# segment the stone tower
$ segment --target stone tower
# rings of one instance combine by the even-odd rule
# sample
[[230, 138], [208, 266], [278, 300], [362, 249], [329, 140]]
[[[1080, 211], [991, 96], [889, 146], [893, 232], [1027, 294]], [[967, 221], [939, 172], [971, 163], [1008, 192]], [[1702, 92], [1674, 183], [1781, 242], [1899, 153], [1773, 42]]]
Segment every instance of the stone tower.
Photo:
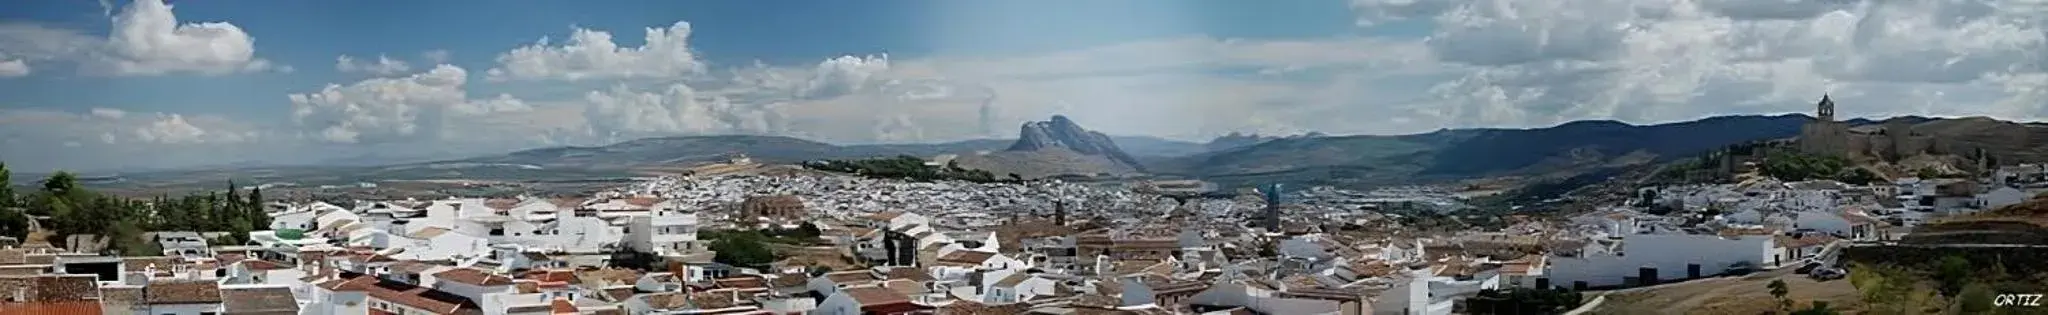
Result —
[[1835, 106], [1829, 95], [1825, 94], [1824, 95], [1817, 105], [1817, 119], [1821, 121], [1832, 122], [1836, 121], [1834, 117]]
[[1847, 154], [1849, 150], [1849, 134], [1847, 126], [1839, 121], [1835, 120], [1835, 106], [1830, 97], [1825, 94], [1816, 106], [1815, 119], [1802, 127], [1798, 143], [1801, 152], [1806, 154], [1832, 156], [1839, 156]]

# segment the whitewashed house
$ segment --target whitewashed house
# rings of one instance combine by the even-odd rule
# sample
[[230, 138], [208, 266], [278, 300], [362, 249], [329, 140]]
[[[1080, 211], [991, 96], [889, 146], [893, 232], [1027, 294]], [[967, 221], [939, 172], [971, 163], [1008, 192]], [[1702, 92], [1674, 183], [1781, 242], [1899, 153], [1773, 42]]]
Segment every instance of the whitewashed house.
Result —
[[[1638, 234], [1625, 237], [1616, 251], [1586, 251], [1577, 257], [1552, 256], [1544, 258], [1550, 267], [1545, 272], [1551, 284], [1568, 288], [1617, 286], [1627, 284], [1629, 278], [1636, 278], [1636, 283], [1689, 278], [1719, 274], [1731, 266], [1740, 263], [1755, 267], [1775, 266], [1771, 260], [1774, 253], [1773, 235], [1739, 235], [1725, 238], [1719, 235], [1685, 234]], [[1654, 275], [1656, 281], [1644, 281], [1638, 277], [1645, 274]]]

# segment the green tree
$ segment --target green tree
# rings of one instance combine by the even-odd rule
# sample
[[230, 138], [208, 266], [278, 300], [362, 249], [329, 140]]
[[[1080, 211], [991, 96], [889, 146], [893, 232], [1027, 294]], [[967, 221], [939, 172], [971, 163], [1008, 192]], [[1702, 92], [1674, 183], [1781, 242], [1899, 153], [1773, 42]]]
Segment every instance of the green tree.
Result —
[[11, 172], [4, 162], [0, 162], [0, 209], [3, 209], [16, 206], [18, 201], [14, 190], [14, 186], [11, 180]]
[[1980, 283], [1972, 283], [1965, 286], [1956, 298], [1957, 307], [1961, 310], [1963, 314], [1983, 314], [1990, 313], [1994, 307], [1994, 294], [1993, 290], [1990, 286]]
[[248, 207], [249, 211], [246, 216], [251, 227], [261, 230], [269, 230], [272, 219], [267, 212], [266, 201], [263, 196], [261, 186], [257, 186], [252, 188], [248, 196]]
[[24, 240], [28, 233], [29, 221], [31, 218], [21, 211], [12, 208], [0, 207], [0, 236], [14, 237], [19, 240]]
[[1789, 293], [1789, 288], [1786, 282], [1781, 279], [1777, 279], [1766, 285], [1770, 293], [1778, 303], [1780, 305], [1780, 309], [1787, 310], [1791, 309], [1793, 303], [1787, 297]]
[[1969, 281], [1972, 271], [1968, 260], [1960, 256], [1951, 255], [1943, 258], [1938, 262], [1935, 277], [1937, 281], [1937, 289], [1945, 297], [1955, 297]]
[[766, 246], [767, 238], [758, 232], [750, 231], [734, 231], [726, 233], [717, 233], [713, 234], [715, 238], [708, 247], [717, 253], [714, 259], [719, 262], [736, 266], [755, 267], [762, 266], [774, 261], [775, 256]]
[[68, 196], [77, 189], [78, 185], [77, 179], [75, 175], [66, 171], [57, 171], [41, 182], [42, 186], [44, 192], [56, 196]]

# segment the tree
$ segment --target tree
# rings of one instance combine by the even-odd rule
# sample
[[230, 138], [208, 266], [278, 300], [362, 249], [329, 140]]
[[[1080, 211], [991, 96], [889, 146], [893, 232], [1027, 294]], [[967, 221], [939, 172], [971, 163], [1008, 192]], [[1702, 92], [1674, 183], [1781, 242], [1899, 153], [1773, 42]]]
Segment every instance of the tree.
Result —
[[1787, 297], [1789, 293], [1789, 289], [1786, 283], [1781, 279], [1771, 281], [1767, 286], [1769, 289], [1769, 293], [1777, 300], [1780, 305], [1780, 309], [1787, 310], [1791, 309], [1792, 303]]
[[733, 231], [735, 232], [714, 234], [715, 238], [708, 247], [717, 253], [713, 260], [730, 265], [751, 267], [766, 265], [774, 260], [775, 256], [766, 246], [766, 237], [757, 232], [749, 231]]
[[0, 236], [14, 237], [22, 241], [28, 233], [29, 221], [31, 218], [21, 211], [12, 208], [0, 207]]
[[42, 181], [43, 191], [52, 195], [59, 196], [67, 196], [76, 189], [78, 185], [76, 176], [66, 171], [59, 171]]
[[1990, 286], [1979, 283], [1972, 283], [1965, 286], [1956, 298], [1957, 307], [1961, 310], [1963, 314], [1983, 314], [1990, 313], [1994, 307], [1994, 293]]
[[3, 209], [15, 206], [18, 202], [13, 189], [13, 184], [11, 180], [11, 172], [4, 162], [0, 162], [0, 209]]
[[1971, 268], [1968, 260], [1960, 256], [1951, 255], [1943, 258], [1938, 263], [1935, 276], [1938, 283], [1938, 291], [1944, 296], [1953, 298], [1957, 296], [1970, 279]]
[[266, 202], [262, 194], [261, 186], [257, 186], [252, 188], [248, 198], [248, 204], [247, 208], [249, 212], [246, 217], [253, 228], [268, 230], [271, 225], [272, 219], [267, 212]]

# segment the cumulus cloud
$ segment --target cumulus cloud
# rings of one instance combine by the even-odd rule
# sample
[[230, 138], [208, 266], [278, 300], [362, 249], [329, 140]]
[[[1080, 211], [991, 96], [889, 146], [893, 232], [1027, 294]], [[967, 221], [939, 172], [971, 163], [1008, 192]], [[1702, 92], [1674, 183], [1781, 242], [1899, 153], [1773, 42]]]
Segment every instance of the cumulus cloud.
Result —
[[659, 92], [637, 91], [622, 85], [615, 86], [607, 90], [591, 91], [583, 99], [589, 104], [584, 114], [592, 134], [614, 141], [637, 136], [688, 134], [731, 134], [738, 133], [753, 134], [774, 132], [770, 122], [773, 118], [770, 111], [748, 108], [738, 108], [726, 97], [703, 95], [688, 85], [674, 84]]
[[889, 61], [887, 55], [869, 56], [864, 57], [847, 55], [829, 59], [821, 62], [817, 65], [810, 79], [798, 94], [807, 98], [831, 97], [842, 95], [862, 90], [868, 87], [872, 78], [889, 69]]
[[148, 143], [177, 144], [193, 144], [214, 142], [223, 143], [237, 143], [245, 141], [256, 136], [255, 131], [247, 131], [242, 133], [228, 132], [217, 130], [210, 131], [186, 120], [185, 116], [178, 114], [158, 114], [156, 119], [133, 129], [132, 133], [137, 140]]
[[1841, 99], [1845, 114], [1876, 116], [1898, 114], [1978, 115], [2004, 113], [2010, 119], [2034, 119], [2048, 114], [2039, 110], [2017, 112], [1987, 108], [1997, 103], [1962, 102], [1936, 112], [1917, 112], [1926, 96], [1978, 90], [1995, 78], [2023, 78], [2042, 71], [2044, 40], [2043, 17], [2024, 10], [1999, 10], [2025, 1], [1869, 1], [1671, 0], [1645, 1], [1593, 0], [1535, 2], [1516, 1], [1354, 0], [1363, 25], [1395, 20], [1429, 21], [1435, 30], [1424, 41], [1432, 56], [1449, 66], [1464, 66], [1472, 69], [1430, 89], [1426, 101], [1439, 105], [1416, 113], [1419, 119], [1453, 125], [1538, 125], [1592, 118], [1650, 122], [1694, 118], [1711, 114], [1804, 111], [1820, 93], [1831, 91], [1852, 97]]
[[238, 26], [224, 22], [180, 23], [169, 5], [160, 0], [138, 0], [110, 15], [112, 24], [106, 37], [96, 37], [76, 30], [51, 28], [25, 23], [0, 24], [0, 51], [32, 60], [61, 60], [76, 63], [82, 71], [93, 74], [129, 76], [141, 76], [186, 73], [209, 75], [268, 70], [288, 71], [289, 67], [278, 66], [256, 56], [252, 37]]
[[0, 78], [9, 77], [19, 77], [29, 75], [32, 71], [24, 60], [16, 59], [8, 60], [4, 59], [0, 59]]
[[371, 78], [347, 85], [331, 84], [317, 92], [288, 95], [294, 107], [293, 121], [308, 138], [335, 143], [367, 143], [398, 142], [423, 139], [440, 139], [448, 114], [455, 112], [473, 112], [475, 108], [499, 106], [470, 104], [464, 89], [468, 74], [463, 68], [443, 64], [425, 72], [397, 78]]
[[179, 24], [170, 6], [159, 0], [141, 0], [133, 2], [113, 17], [113, 25], [101, 63], [112, 73], [123, 75], [154, 75], [175, 72], [192, 72], [206, 74], [217, 74], [270, 69], [269, 61], [256, 58], [252, 37], [237, 26], [223, 22], [211, 22]]
[[345, 55], [341, 55], [336, 58], [336, 66], [337, 71], [350, 73], [367, 73], [382, 76], [387, 76], [405, 73], [411, 70], [410, 65], [402, 61], [394, 60], [380, 54], [375, 61], [357, 61], [352, 57]]
[[613, 41], [611, 32], [574, 27], [567, 43], [558, 46], [552, 45], [546, 37], [531, 45], [518, 48], [497, 56], [498, 66], [487, 71], [487, 78], [494, 80], [518, 79], [527, 80], [572, 80], [631, 78], [680, 78], [704, 72], [706, 67], [687, 43], [692, 30], [688, 22], [677, 22], [666, 28], [645, 28], [645, 44], [640, 47], [621, 47]]

